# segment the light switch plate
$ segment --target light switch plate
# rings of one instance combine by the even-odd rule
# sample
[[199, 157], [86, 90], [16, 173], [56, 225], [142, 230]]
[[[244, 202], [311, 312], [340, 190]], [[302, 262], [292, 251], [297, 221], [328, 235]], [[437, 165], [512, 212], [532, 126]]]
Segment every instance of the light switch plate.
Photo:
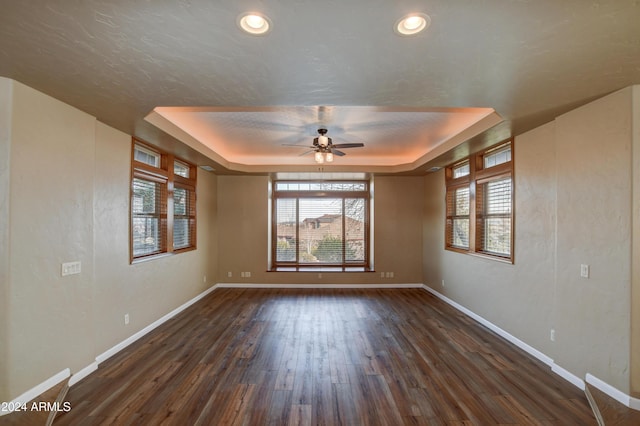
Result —
[[61, 272], [62, 276], [66, 276], [76, 274], [80, 274], [81, 272], [81, 262], [79, 261], [73, 261], [75, 262], [71, 262], [63, 263], [62, 265]]

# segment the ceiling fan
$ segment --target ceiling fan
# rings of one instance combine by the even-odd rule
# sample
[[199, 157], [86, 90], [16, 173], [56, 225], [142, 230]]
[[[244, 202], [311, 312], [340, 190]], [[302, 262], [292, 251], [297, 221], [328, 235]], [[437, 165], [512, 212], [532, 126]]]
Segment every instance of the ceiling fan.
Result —
[[[343, 149], [348, 148], [364, 147], [364, 143], [354, 143], [332, 144], [332, 138], [326, 136], [328, 130], [325, 128], [319, 128], [317, 131], [320, 136], [313, 138], [313, 144], [310, 151], [303, 153], [302, 155], [309, 153], [314, 152], [315, 161], [320, 164], [326, 162], [332, 162], [334, 155], [342, 156], [347, 155], [337, 148]], [[300, 145], [292, 145], [296, 147]]]

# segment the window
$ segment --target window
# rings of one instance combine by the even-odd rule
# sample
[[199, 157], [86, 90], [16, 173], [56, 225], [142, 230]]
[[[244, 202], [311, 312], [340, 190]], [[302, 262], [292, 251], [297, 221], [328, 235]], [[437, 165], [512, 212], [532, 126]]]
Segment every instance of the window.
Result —
[[131, 180], [131, 217], [130, 240], [130, 261], [134, 261], [166, 253], [175, 253], [196, 249], [196, 211], [195, 207], [196, 187], [196, 167], [171, 155], [151, 147], [134, 138]]
[[351, 268], [369, 269], [369, 222], [370, 198], [368, 181], [274, 181], [273, 185], [272, 240], [272, 268], [279, 270], [298, 270], [311, 267], [331, 267], [343, 270]]
[[447, 249], [460, 252], [478, 254], [506, 260], [513, 262], [513, 202], [514, 198], [513, 181], [512, 140], [474, 155], [446, 169], [446, 209], [445, 244]]

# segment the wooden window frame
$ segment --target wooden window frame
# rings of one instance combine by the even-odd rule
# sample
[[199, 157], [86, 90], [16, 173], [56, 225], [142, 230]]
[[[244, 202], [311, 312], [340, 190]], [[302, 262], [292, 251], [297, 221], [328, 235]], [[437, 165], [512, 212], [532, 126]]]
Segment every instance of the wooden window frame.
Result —
[[[270, 271], [301, 271], [327, 268], [327, 270], [337, 269], [341, 271], [370, 271], [371, 200], [371, 182], [366, 180], [332, 181], [312, 180], [273, 180], [271, 192], [272, 196], [271, 227], [271, 249]], [[337, 198], [342, 199], [343, 207], [346, 199], [355, 198], [364, 198], [364, 247], [364, 261], [349, 261], [345, 260], [346, 246], [346, 215], [342, 213], [342, 263], [304, 263], [299, 260], [299, 251], [296, 246], [296, 261], [277, 261], [277, 201], [283, 199], [296, 199], [296, 218], [299, 223], [299, 209], [298, 204], [301, 199], [315, 198], [319, 199], [326, 198]], [[364, 190], [358, 191], [295, 190], [276, 190], [278, 183], [348, 183], [355, 182], [364, 184]], [[296, 240], [299, 241], [299, 230], [296, 225]]]
[[[129, 242], [130, 263], [151, 259], [163, 256], [191, 251], [197, 249], [196, 204], [197, 170], [196, 166], [182, 159], [161, 150], [135, 137], [132, 139], [131, 156]], [[161, 193], [161, 198], [158, 202], [161, 212], [156, 213], [159, 217], [160, 234], [164, 235], [158, 250], [147, 254], [134, 254], [134, 228], [133, 223], [136, 216], [134, 212], [134, 179], [138, 179], [150, 181], [163, 185], [164, 189]], [[190, 243], [187, 247], [174, 248], [173, 240], [174, 232], [174, 188], [186, 189], [189, 197], [189, 210], [186, 215], [189, 219]], [[135, 160], [136, 145], [154, 152], [160, 156], [160, 167], [155, 167], [143, 162]], [[189, 179], [174, 174], [174, 164], [175, 160], [189, 166]]]
[[[485, 257], [514, 264], [515, 220], [514, 143], [514, 139], [508, 139], [474, 154], [445, 168], [445, 184], [446, 188], [445, 203], [445, 250]], [[511, 186], [510, 213], [501, 213], [499, 217], [510, 218], [510, 229], [509, 254], [501, 254], [488, 251], [482, 246], [483, 236], [483, 228], [487, 219], [494, 215], [483, 214], [480, 186], [489, 182], [501, 180], [507, 178], [511, 178]], [[469, 248], [464, 248], [453, 244], [453, 219], [457, 217], [451, 209], [451, 201], [456, 189], [469, 187]], [[511, 153], [511, 160], [500, 164], [484, 168], [484, 157], [500, 149], [506, 145], [510, 145]], [[469, 174], [454, 179], [454, 168], [468, 161], [469, 165]]]

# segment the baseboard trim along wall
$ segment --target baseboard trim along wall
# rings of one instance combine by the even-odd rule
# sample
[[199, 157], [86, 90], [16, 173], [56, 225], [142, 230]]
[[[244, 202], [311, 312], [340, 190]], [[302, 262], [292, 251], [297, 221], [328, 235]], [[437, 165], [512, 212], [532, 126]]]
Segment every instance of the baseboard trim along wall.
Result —
[[587, 372], [585, 381], [601, 391], [622, 404], [628, 407], [636, 410], [640, 410], [640, 399], [632, 397], [617, 389], [598, 378], [588, 373]]
[[512, 343], [550, 367], [553, 372], [580, 389], [584, 391], [586, 387], [585, 382], [590, 384], [597, 388], [606, 394], [629, 408], [640, 410], [640, 399], [634, 398], [592, 375], [587, 373], [584, 380], [556, 364], [551, 358], [527, 344], [461, 305], [445, 296], [427, 285], [422, 285], [423, 288], [435, 296], [449, 304]]
[[[14, 411], [18, 408], [44, 393], [45, 392], [70, 377], [70, 369], [67, 368], [58, 373], [36, 386], [30, 389], [11, 401], [10, 403], [0, 409], [0, 416], [8, 414]], [[6, 411], [5, 408], [9, 408]]]
[[101, 354], [96, 357], [96, 363], [98, 365], [128, 346], [153, 330], [162, 324], [175, 316], [206, 296], [217, 288], [218, 286], [214, 285], [170, 312], [121, 342]]
[[[218, 286], [214, 285], [170, 312], [136, 333], [114, 346], [96, 357], [95, 361], [86, 367], [71, 375], [70, 369], [68, 368], [55, 375], [24, 393], [13, 400], [7, 405], [10, 407], [21, 405], [17, 403], [27, 403], [68, 378], [68, 386], [71, 387], [90, 374], [98, 369], [100, 363], [106, 360], [131, 344], [176, 315], [203, 298], [216, 289]], [[12, 411], [0, 411], [0, 416], [7, 414]]]
[[425, 286], [421, 283], [409, 283], [387, 284], [318, 284], [304, 284], [300, 283], [294, 284], [276, 284], [254, 283], [218, 283], [215, 287], [222, 288], [303, 288], [311, 289], [334, 288], [357, 289], [388, 288], [421, 288]]
[[[100, 364], [206, 296], [218, 288], [347, 288], [351, 289], [382, 288], [421, 288], [432, 294], [523, 350], [550, 367], [552, 371], [582, 390], [586, 389], [585, 381], [554, 363], [553, 359], [520, 340], [514, 336], [425, 284], [419, 283], [373, 284], [274, 284], [252, 283], [218, 283], [201, 293], [116, 345], [96, 357], [95, 361], [72, 375], [69, 368], [65, 369], [14, 399], [8, 406], [19, 406], [19, 403], [26, 403], [67, 379], [69, 388], [96, 370]], [[640, 400], [629, 396], [591, 374], [587, 374], [585, 380], [606, 394], [628, 407], [633, 409], [640, 410]], [[7, 414], [12, 411], [0, 411], [0, 416]]]

